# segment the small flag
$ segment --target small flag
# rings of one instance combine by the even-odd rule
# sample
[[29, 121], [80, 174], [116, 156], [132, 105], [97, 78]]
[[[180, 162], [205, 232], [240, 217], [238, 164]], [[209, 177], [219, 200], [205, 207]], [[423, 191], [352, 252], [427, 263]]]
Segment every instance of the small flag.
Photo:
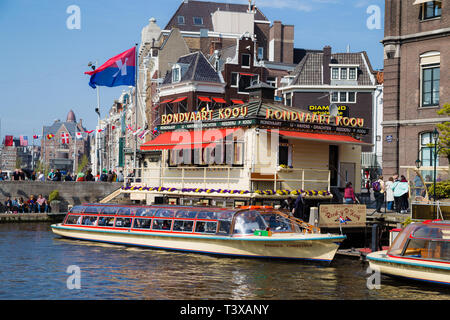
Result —
[[5, 137], [5, 146], [13, 146], [13, 136], [8, 135], [6, 136]]
[[82, 139], [82, 133], [80, 132], [76, 132], [76, 138], [78, 139]]
[[113, 130], [116, 128], [113, 124], [111, 127], [112, 131]]
[[33, 135], [33, 139], [39, 139], [39, 136], [37, 135]]
[[64, 132], [62, 133], [61, 134], [61, 143], [64, 144], [69, 144], [69, 134], [65, 132]]
[[335, 221], [339, 221], [340, 224], [345, 223], [343, 224], [347, 224], [348, 221], [353, 221], [349, 218], [347, 216], [345, 220], [342, 216], [340, 216], [338, 217], [340, 218]]
[[143, 131], [143, 132], [139, 134], [139, 138], [142, 139], [146, 136], [145, 135], [151, 130], [147, 130]]
[[99, 134], [101, 132], [104, 130], [102, 129], [99, 129], [97, 130]]
[[142, 133], [140, 132], [144, 129], [140, 128], [138, 128], [137, 130], [133, 132], [133, 135], [138, 135], [136, 134]]
[[85, 133], [90, 134], [95, 131], [93, 130], [89, 130], [91, 131], [85, 131]]
[[132, 127], [129, 125], [127, 127], [128, 130], [133, 131]]
[[21, 134], [20, 139], [20, 146], [28, 146], [28, 137], [26, 136], [22, 136]]
[[47, 137], [48, 140], [49, 138], [49, 140], [53, 138], [55, 136], [53, 134], [49, 134], [45, 137]]

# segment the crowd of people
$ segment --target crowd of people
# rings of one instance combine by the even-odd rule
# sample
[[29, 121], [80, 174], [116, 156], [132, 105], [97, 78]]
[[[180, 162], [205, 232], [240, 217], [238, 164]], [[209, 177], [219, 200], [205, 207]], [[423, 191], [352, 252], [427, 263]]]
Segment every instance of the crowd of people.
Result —
[[[58, 169], [52, 169], [46, 176], [44, 172], [38, 171], [30, 171], [28, 172], [24, 170], [20, 169], [15, 169], [11, 175], [10, 180], [15, 181], [22, 181], [26, 180], [39, 181], [91, 181], [114, 182], [124, 182], [124, 176], [122, 171], [117, 172], [114, 170], [109, 170], [103, 169], [101, 173], [99, 172], [95, 175], [93, 174], [91, 169], [89, 169], [85, 172], [80, 172], [77, 174], [73, 174], [69, 172], [65, 173], [62, 172]], [[9, 179], [8, 177], [2, 173], [2, 171], [0, 168], [0, 181]]]
[[16, 197], [12, 199], [11, 197], [7, 197], [5, 202], [3, 204], [3, 209], [2, 207], [4, 213], [46, 213], [50, 212], [50, 206], [47, 199], [40, 193], [36, 199], [34, 195], [32, 195], [26, 200], [22, 197]]
[[[407, 213], [409, 206], [409, 189], [410, 187], [408, 182], [404, 175], [400, 176], [397, 174], [384, 181], [384, 176], [380, 176], [374, 181], [373, 181], [370, 187], [372, 189], [375, 200], [376, 207], [375, 211], [380, 213], [383, 206], [386, 202], [386, 209], [390, 211], [395, 211], [398, 213]], [[351, 182], [348, 182], [344, 192], [344, 202], [349, 204], [359, 202], [355, 195]]]

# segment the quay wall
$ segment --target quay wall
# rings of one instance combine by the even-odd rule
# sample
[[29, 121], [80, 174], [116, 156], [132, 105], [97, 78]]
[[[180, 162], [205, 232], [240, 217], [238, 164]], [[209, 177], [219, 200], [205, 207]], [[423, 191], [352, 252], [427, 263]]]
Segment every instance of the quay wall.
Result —
[[7, 197], [23, 197], [26, 201], [33, 194], [36, 198], [40, 193], [47, 199], [53, 190], [59, 190], [60, 211], [66, 211], [69, 204], [70, 205], [75, 205], [88, 202], [97, 202], [104, 198], [121, 187], [124, 184], [120, 182], [84, 182], [64, 181], [60, 182], [52, 181], [47, 181], [43, 182], [39, 181], [0, 181], [0, 202], [3, 205]]

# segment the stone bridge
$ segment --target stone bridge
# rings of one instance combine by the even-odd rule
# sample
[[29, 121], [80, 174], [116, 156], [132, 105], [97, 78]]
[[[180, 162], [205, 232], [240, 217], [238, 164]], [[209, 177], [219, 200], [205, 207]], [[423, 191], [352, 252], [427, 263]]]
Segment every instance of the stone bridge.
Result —
[[0, 181], [0, 201], [3, 206], [7, 197], [16, 198], [23, 197], [25, 201], [33, 194], [36, 198], [41, 193], [47, 200], [52, 190], [58, 190], [61, 203], [60, 207], [61, 211], [66, 211], [68, 205], [74, 205], [89, 202], [98, 202], [120, 188], [124, 184], [120, 182], [67, 182], [65, 181], [61, 182], [45, 181], [47, 182], [35, 181], [30, 181]]

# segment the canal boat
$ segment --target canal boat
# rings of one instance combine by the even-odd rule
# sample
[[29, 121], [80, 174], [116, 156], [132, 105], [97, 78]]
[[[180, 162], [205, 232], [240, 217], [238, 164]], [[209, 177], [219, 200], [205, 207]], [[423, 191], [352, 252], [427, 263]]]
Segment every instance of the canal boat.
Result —
[[135, 246], [200, 253], [242, 257], [296, 259], [330, 263], [346, 235], [321, 234], [319, 229], [272, 207], [266, 206], [247, 206], [236, 209], [224, 208], [171, 206], [167, 205], [132, 206], [102, 204], [85, 204], [75, 206], [69, 211], [62, 223], [51, 225], [52, 230], [55, 234], [69, 238]]
[[388, 250], [374, 252], [366, 255], [372, 270], [378, 270], [383, 274], [444, 285], [450, 285], [450, 221], [436, 220], [430, 220], [424, 222], [411, 224], [404, 228], [397, 236]]

